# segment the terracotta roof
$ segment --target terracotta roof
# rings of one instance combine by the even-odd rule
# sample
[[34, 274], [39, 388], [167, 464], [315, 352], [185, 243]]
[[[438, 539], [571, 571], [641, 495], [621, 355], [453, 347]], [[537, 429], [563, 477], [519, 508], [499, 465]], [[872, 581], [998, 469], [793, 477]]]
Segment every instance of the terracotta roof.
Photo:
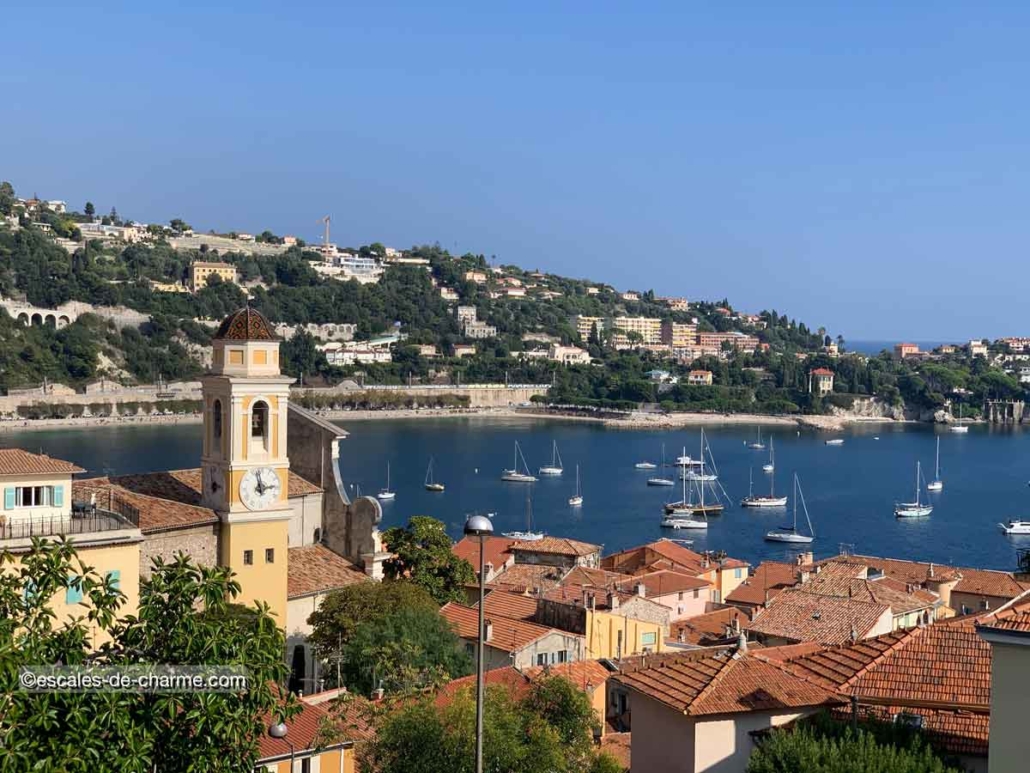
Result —
[[612, 680], [660, 702], [673, 709], [692, 716], [835, 705], [843, 702], [834, 692], [793, 674], [778, 664], [764, 659], [759, 654], [737, 653], [732, 650], [700, 650], [659, 661], [653, 665], [631, 672], [612, 675]]
[[[317, 703], [325, 708], [331, 719], [335, 728], [345, 739], [356, 742], [371, 740], [375, 738], [376, 733], [372, 718], [376, 704], [361, 696], [343, 693], [339, 698], [326, 703]], [[319, 693], [308, 696], [302, 696], [301, 700], [307, 703], [315, 703], [319, 701]]]
[[670, 626], [670, 639], [695, 646], [709, 646], [727, 643], [727, 639], [736, 639], [737, 635], [727, 631], [727, 627], [733, 625], [734, 621], [739, 621], [740, 627], [746, 627], [749, 620], [745, 614], [735, 607], [730, 607], [672, 622]]
[[1009, 599], [1014, 598], [1030, 588], [1030, 584], [1018, 582], [1012, 573], [1006, 571], [949, 566], [935, 563], [854, 555], [845, 557], [835, 557], [828, 561], [859, 563], [882, 571], [889, 577], [908, 583], [924, 584], [927, 580], [941, 582], [958, 577], [958, 582], [952, 590], [955, 592]]
[[[504, 688], [512, 698], [521, 699], [528, 693], [531, 683], [527, 676], [512, 666], [504, 666], [499, 668], [491, 669], [484, 672], [484, 685], [489, 686], [500, 687]], [[473, 674], [450, 681], [441, 687], [434, 700], [436, 706], [444, 706], [450, 704], [457, 695], [464, 690], [475, 690], [476, 680], [477, 675]]]
[[[553, 629], [520, 620], [495, 615], [487, 618], [492, 624], [492, 638], [486, 642], [487, 646], [510, 652], [516, 651], [553, 632]], [[476, 640], [478, 630], [478, 610], [450, 602], [439, 610], [443, 617], [450, 622], [459, 638]]]
[[562, 579], [560, 584], [567, 585], [592, 586], [596, 588], [614, 588], [625, 582], [632, 580], [633, 576], [596, 568], [577, 566], [569, 571]]
[[864, 638], [874, 627], [883, 614], [890, 610], [888, 605], [857, 600], [850, 598], [811, 593], [799, 588], [782, 591], [748, 626], [748, 630], [754, 633], [786, 639], [793, 642], [814, 641], [830, 644], [841, 644], [851, 640], [853, 630], [859, 638]]
[[1025, 593], [1014, 601], [990, 613], [981, 616], [978, 622], [984, 627], [1012, 631], [1030, 632], [1030, 593]]
[[544, 676], [559, 676], [568, 680], [574, 685], [585, 690], [589, 685], [592, 689], [603, 685], [611, 675], [610, 671], [597, 660], [580, 660], [575, 662], [542, 666], [533, 666], [522, 671], [531, 681]]
[[[921, 731], [929, 743], [948, 754], [988, 757], [988, 749], [990, 716], [988, 712], [976, 712], [911, 706], [907, 705], [860, 705], [859, 719], [873, 719], [883, 722], [892, 722], [900, 714], [916, 715], [922, 718]], [[841, 708], [833, 712], [842, 722], [850, 720], [850, 710]]]
[[357, 568], [349, 561], [322, 544], [288, 548], [288, 598], [296, 598], [320, 592], [325, 592], [357, 583], [370, 581], [370, 578]]
[[799, 586], [809, 593], [851, 598], [856, 600], [889, 605], [894, 615], [899, 615], [930, 608], [939, 603], [939, 597], [929, 592], [887, 577], [876, 580], [861, 579], [857, 575], [865, 572], [863, 567], [854, 564], [833, 562], [820, 566], [818, 572], [810, 575], [810, 579]]
[[[485, 598], [485, 614], [489, 617], [497, 615], [513, 619], [531, 621], [537, 612], [538, 603], [537, 598], [500, 590], [491, 590]], [[473, 605], [473, 609], [478, 609], [478, 601]]]
[[661, 570], [646, 574], [638, 575], [629, 580], [622, 581], [619, 585], [620, 589], [627, 592], [635, 593], [637, 584], [643, 584], [647, 597], [659, 596], [672, 593], [697, 590], [711, 587], [711, 583], [706, 580], [677, 571], [667, 570]]
[[826, 368], [822, 368], [817, 368], [811, 371], [812, 375], [821, 376], [834, 376], [834, 371]]
[[[503, 566], [513, 556], [508, 549], [517, 541], [500, 535], [485, 537], [484, 544], [485, 561], [493, 566], [495, 570]], [[468, 561], [478, 573], [480, 563], [479, 548], [479, 538], [471, 537], [465, 537], [453, 546], [452, 551], [455, 555]]]
[[631, 768], [631, 732], [609, 732], [602, 737], [600, 745], [601, 751], [609, 754], [628, 772]]
[[793, 564], [778, 562], [767, 561], [761, 563], [755, 570], [754, 574], [731, 592], [724, 600], [728, 603], [733, 603], [762, 606], [768, 598], [772, 598], [785, 588], [792, 586], [798, 581], [799, 569]]
[[278, 340], [274, 334], [272, 326], [260, 312], [247, 306], [227, 316], [213, 336], [213, 340], [226, 340], [247, 341], [251, 340], [268, 341]]
[[0, 453], [0, 475], [74, 474], [86, 471], [74, 463], [39, 454], [34, 454], [19, 448], [1, 448]]
[[[111, 479], [113, 482], [138, 493], [170, 499], [190, 504], [200, 504], [203, 484], [201, 467], [184, 469], [118, 476]], [[290, 498], [323, 492], [321, 488], [308, 481], [293, 471], [288, 471], [288, 498]]]
[[510, 552], [522, 552], [580, 557], [600, 552], [601, 546], [567, 538], [546, 536], [541, 539], [517, 542], [510, 547]]
[[[316, 748], [317, 740], [322, 722], [327, 719], [328, 713], [320, 706], [300, 702], [301, 711], [285, 723], [287, 728], [286, 739], [273, 738], [266, 732], [260, 733], [258, 741], [259, 764], [266, 760], [282, 757], [290, 758], [291, 750], [290, 742], [298, 753], [311, 751]], [[262, 728], [266, 728], [278, 719], [267, 715], [262, 722]]]
[[537, 593], [557, 586], [567, 571], [560, 568], [542, 565], [517, 564], [505, 570], [489, 583], [487, 587], [500, 588], [520, 593], [525, 592]]
[[94, 478], [72, 482], [72, 497], [78, 500], [88, 500], [91, 494], [96, 494], [98, 507], [105, 507], [109, 499], [113, 497], [120, 499], [136, 509], [139, 513], [139, 528], [143, 534], [214, 524], [220, 522], [217, 514], [212, 509], [154, 496], [140, 494], [125, 487], [113, 483], [107, 478]]

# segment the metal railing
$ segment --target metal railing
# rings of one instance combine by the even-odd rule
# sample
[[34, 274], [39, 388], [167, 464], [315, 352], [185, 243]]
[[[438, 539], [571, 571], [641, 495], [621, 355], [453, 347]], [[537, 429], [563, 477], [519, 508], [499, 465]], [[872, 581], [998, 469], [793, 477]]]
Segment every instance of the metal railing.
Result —
[[63, 516], [30, 517], [23, 519], [13, 520], [7, 519], [0, 523], [0, 540], [13, 540], [37, 537], [69, 536], [131, 529], [138, 525], [138, 511], [135, 524], [122, 514], [98, 508], [94, 511], [90, 511], [79, 514]]

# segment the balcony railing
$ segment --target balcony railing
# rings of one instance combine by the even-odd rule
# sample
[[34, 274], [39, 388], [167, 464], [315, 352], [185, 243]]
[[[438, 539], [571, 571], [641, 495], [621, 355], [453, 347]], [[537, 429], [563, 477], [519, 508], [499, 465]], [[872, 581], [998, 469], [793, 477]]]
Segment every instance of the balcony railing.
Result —
[[50, 516], [0, 519], [0, 540], [15, 540], [42, 537], [71, 536], [132, 529], [138, 527], [139, 515], [137, 510], [124, 502], [119, 502], [119, 506], [125, 509], [124, 513], [105, 509], [89, 507], [77, 510], [68, 516]]

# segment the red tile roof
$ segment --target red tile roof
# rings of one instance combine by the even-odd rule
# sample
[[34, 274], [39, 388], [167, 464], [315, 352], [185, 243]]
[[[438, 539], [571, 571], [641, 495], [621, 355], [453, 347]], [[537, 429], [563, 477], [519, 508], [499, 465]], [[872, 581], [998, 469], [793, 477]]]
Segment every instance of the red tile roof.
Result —
[[[526, 695], [533, 681], [546, 676], [558, 676], [566, 679], [575, 686], [585, 691], [589, 688], [590, 692], [606, 684], [610, 672], [596, 660], [584, 660], [571, 663], [532, 667], [521, 670], [508, 666], [489, 670], [484, 673], [484, 684], [504, 687], [513, 698], [520, 699]], [[453, 680], [442, 687], [435, 700], [437, 705], [447, 705], [462, 689], [475, 689], [475, 674]]]
[[[495, 570], [500, 569], [505, 563], [513, 558], [509, 550], [516, 540], [501, 536], [490, 536], [485, 538], [484, 545], [485, 561], [493, 566]], [[468, 561], [478, 573], [480, 563], [479, 548], [479, 539], [474, 537], [465, 537], [453, 546], [452, 551], [455, 555]]]
[[488, 587], [499, 588], [519, 593], [530, 592], [535, 594], [557, 586], [567, 571], [561, 568], [541, 565], [517, 564], [505, 570], [488, 583]]
[[[308, 704], [300, 702], [301, 711], [285, 723], [287, 728], [287, 735], [285, 739], [274, 738], [266, 732], [261, 733], [258, 740], [259, 754], [259, 764], [267, 760], [283, 757], [289, 758], [291, 751], [290, 742], [298, 753], [311, 751], [316, 748], [320, 729], [323, 722], [327, 720], [328, 714], [322, 706]], [[267, 715], [262, 722], [262, 727], [266, 729], [278, 719]]]
[[1017, 581], [1011, 572], [963, 567], [955, 567], [929, 562], [923, 562], [856, 555], [844, 557], [836, 557], [828, 560], [862, 564], [882, 571], [889, 577], [908, 583], [924, 584], [928, 581], [942, 582], [959, 577], [958, 582], [953, 589], [953, 592], [1009, 599], [1014, 598], [1030, 588], [1030, 584]]
[[731, 592], [724, 600], [728, 603], [735, 603], [753, 606], [762, 606], [767, 599], [775, 596], [783, 589], [794, 585], [799, 580], [799, 569], [793, 564], [778, 562], [767, 561], [761, 563], [755, 570], [754, 574]]
[[841, 644], [851, 640], [853, 632], [859, 638], [865, 638], [884, 614], [889, 612], [890, 608], [884, 604], [859, 601], [852, 598], [822, 595], [808, 592], [799, 587], [781, 592], [748, 626], [749, 631], [763, 635], [786, 639], [793, 642], [814, 641], [829, 644]]
[[1030, 593], [1024, 593], [1015, 600], [996, 610], [980, 617], [979, 622], [984, 627], [1011, 631], [1030, 632]]
[[820, 367], [815, 369], [811, 371], [812, 375], [821, 376], [831, 376], [835, 375], [833, 371], [829, 369]]
[[19, 448], [1, 448], [0, 453], [0, 475], [76, 474], [86, 471], [74, 463], [39, 454], [34, 454]]
[[628, 772], [631, 768], [631, 732], [609, 732], [601, 740], [601, 751], [609, 754]]
[[325, 592], [353, 584], [370, 581], [370, 578], [349, 561], [322, 544], [288, 548], [288, 599], [296, 598], [321, 592]]
[[667, 570], [662, 570], [646, 574], [638, 575], [629, 580], [622, 581], [619, 585], [620, 589], [626, 592], [635, 593], [637, 584], [643, 584], [647, 597], [659, 596], [674, 593], [710, 588], [712, 584], [706, 580], [677, 571]]
[[940, 602], [939, 597], [929, 592], [887, 577], [876, 580], [860, 579], [857, 575], [865, 573], [865, 568], [851, 563], [831, 562], [820, 566], [818, 572], [810, 574], [808, 581], [799, 586], [807, 592], [825, 595], [851, 598], [856, 600], [889, 605], [894, 615], [900, 615], [916, 611], [931, 609]]
[[511, 546], [510, 551], [514, 553], [524, 552], [530, 553], [558, 555], [574, 557], [581, 557], [600, 552], [601, 546], [567, 538], [546, 536], [539, 540], [520, 541]]
[[670, 639], [684, 643], [699, 646], [709, 646], [727, 643], [737, 638], [737, 634], [730, 631], [735, 621], [742, 627], [746, 627], [749, 621], [748, 617], [735, 606], [688, 618], [670, 623]]
[[[859, 719], [873, 719], [883, 722], [892, 722], [900, 714], [916, 715], [922, 718], [921, 731], [929, 743], [948, 754], [988, 757], [990, 715], [986, 712], [979, 712], [921, 707], [906, 705], [861, 705], [859, 709]], [[850, 720], [850, 709], [839, 709], [833, 712], [841, 720]]]
[[[537, 612], [538, 600], [534, 597], [513, 593], [501, 590], [491, 590], [485, 598], [485, 613], [488, 617], [499, 616], [520, 620], [531, 621]], [[473, 605], [473, 609], [478, 609], [478, 601]]]
[[98, 508], [109, 507], [111, 500], [117, 498], [136, 508], [139, 513], [139, 527], [143, 535], [186, 528], [217, 524], [219, 519], [216, 513], [211, 509], [168, 499], [140, 494], [110, 482], [108, 478], [93, 478], [73, 482], [72, 487], [73, 497], [78, 500], [88, 500], [92, 494], [96, 495]]
[[[555, 631], [553, 629], [520, 620], [495, 615], [486, 618], [492, 625], [492, 638], [486, 642], [487, 646], [511, 652], [516, 651]], [[452, 626], [459, 638], [477, 640], [478, 624], [478, 610], [450, 602], [439, 610], [443, 616]]]
[[575, 662], [542, 666], [536, 666], [525, 669], [523, 673], [531, 680], [535, 680], [541, 677], [554, 676], [565, 678], [574, 685], [584, 690], [588, 688], [592, 690], [605, 684], [612, 673], [597, 660], [580, 660]]
[[[514, 699], [521, 699], [528, 694], [531, 682], [527, 676], [512, 666], [505, 666], [484, 671], [484, 685], [503, 688]], [[475, 691], [476, 675], [472, 674], [451, 681], [441, 687], [434, 700], [437, 706], [448, 706], [458, 694], [464, 690]]]
[[653, 665], [627, 673], [613, 674], [612, 680], [688, 715], [698, 716], [835, 705], [843, 702], [834, 692], [795, 675], [777, 663], [763, 659], [759, 654], [737, 653], [732, 650], [699, 650], [672, 658], [660, 659]]

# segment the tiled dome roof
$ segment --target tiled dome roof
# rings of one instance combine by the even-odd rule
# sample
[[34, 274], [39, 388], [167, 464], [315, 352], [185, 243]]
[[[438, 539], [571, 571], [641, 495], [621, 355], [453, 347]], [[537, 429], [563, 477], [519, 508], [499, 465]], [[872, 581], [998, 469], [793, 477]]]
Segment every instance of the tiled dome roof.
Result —
[[267, 341], [277, 340], [270, 323], [260, 312], [247, 306], [229, 315], [221, 324], [213, 338], [217, 340], [231, 340], [244, 341], [248, 340]]

